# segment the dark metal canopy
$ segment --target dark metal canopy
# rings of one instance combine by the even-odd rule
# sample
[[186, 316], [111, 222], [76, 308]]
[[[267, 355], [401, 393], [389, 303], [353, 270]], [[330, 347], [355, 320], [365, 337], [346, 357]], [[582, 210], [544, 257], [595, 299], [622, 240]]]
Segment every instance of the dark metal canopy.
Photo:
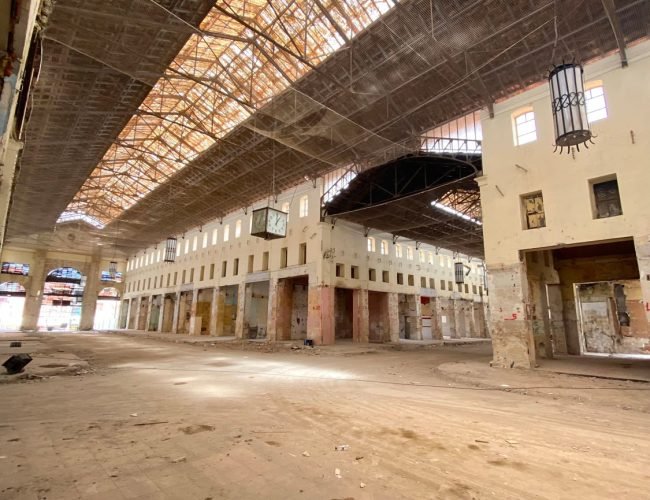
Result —
[[332, 220], [342, 219], [397, 236], [478, 257], [483, 255], [482, 226], [480, 220], [480, 205], [479, 188], [474, 180], [481, 167], [480, 155], [458, 157], [429, 153], [421, 153], [406, 156], [363, 172], [356, 176], [345, 189], [324, 205], [323, 216]]

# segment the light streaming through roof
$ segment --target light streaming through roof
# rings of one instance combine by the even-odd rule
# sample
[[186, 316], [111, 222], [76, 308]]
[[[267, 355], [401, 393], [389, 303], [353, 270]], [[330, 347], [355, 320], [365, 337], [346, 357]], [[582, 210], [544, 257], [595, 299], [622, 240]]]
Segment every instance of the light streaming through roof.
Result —
[[238, 0], [216, 3], [196, 32], [190, 38], [104, 156], [57, 222], [83, 220], [97, 227], [107, 224], [163, 183], [279, 93], [319, 64], [362, 30], [393, 7], [396, 3], [386, 0], [321, 0], [316, 2], [304, 0]]

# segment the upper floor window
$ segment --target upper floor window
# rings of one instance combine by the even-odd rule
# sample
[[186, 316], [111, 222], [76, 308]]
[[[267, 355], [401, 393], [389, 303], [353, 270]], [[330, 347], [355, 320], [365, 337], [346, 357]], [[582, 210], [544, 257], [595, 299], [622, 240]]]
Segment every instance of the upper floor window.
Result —
[[585, 101], [588, 123], [592, 123], [602, 119], [607, 118], [607, 111], [603, 86], [599, 82], [595, 82], [593, 86], [589, 87], [585, 92]]
[[406, 256], [408, 260], [413, 260], [413, 251], [412, 247], [407, 247], [406, 250]]
[[375, 252], [376, 249], [375, 244], [375, 239], [372, 237], [368, 237], [367, 240], [367, 250], [370, 252]]
[[186, 239], [185, 242], [184, 250], [184, 254], [187, 254], [189, 251], [190, 246], [190, 242], [189, 239]]
[[380, 253], [383, 255], [388, 255], [388, 243], [386, 240], [382, 240], [380, 244]]
[[303, 218], [307, 216], [308, 214], [309, 205], [308, 202], [309, 200], [307, 195], [305, 195], [300, 198], [299, 209], [299, 217]]
[[432, 265], [434, 264], [434, 256], [433, 252], [428, 252], [428, 263]]
[[215, 228], [212, 233], [212, 245], [216, 245], [218, 240], [218, 230], [219, 229]]
[[206, 232], [207, 233], [203, 233], [203, 235], [202, 248], [206, 248], [208, 245], [208, 233]]
[[239, 238], [241, 235], [241, 228], [242, 224], [241, 219], [240, 219], [236, 221], [235, 226], [235, 238]]
[[620, 195], [616, 176], [605, 179], [600, 179], [596, 181], [590, 181], [592, 188], [592, 198], [595, 218], [605, 218], [622, 215], [622, 209]]
[[402, 258], [403, 256], [403, 250], [401, 245], [400, 244], [396, 244], [395, 247], [395, 253], [397, 258]]
[[192, 251], [196, 251], [198, 246], [198, 236], [194, 236], [192, 244]]
[[518, 114], [513, 117], [514, 123], [514, 127], [515, 145], [521, 145], [535, 141], [537, 138], [534, 112], [531, 109]]
[[426, 261], [426, 255], [424, 251], [422, 250], [420, 250], [419, 253], [419, 260], [421, 263], [425, 263]]
[[227, 224], [224, 226], [223, 237], [223, 241], [225, 242], [229, 241], [229, 224]]
[[545, 215], [543, 198], [541, 192], [537, 192], [522, 196], [523, 209], [525, 218], [524, 225], [524, 229], [531, 229], [545, 227]]

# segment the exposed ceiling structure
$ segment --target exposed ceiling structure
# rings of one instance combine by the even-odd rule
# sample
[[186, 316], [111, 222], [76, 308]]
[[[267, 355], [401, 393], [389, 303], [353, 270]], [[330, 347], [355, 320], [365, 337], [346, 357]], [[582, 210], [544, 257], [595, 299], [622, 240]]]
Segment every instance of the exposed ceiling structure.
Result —
[[59, 0], [44, 37], [40, 79], [33, 94], [24, 152], [10, 216], [8, 239], [49, 230], [69, 204], [69, 212], [105, 228], [99, 232], [118, 244], [137, 249], [246, 206], [270, 195], [273, 184], [277, 192], [342, 166], [354, 164], [363, 170], [419, 150], [422, 133], [448, 120], [483, 107], [543, 80], [553, 60], [598, 58], [650, 34], [650, 3], [645, 0], [575, 0], [535, 2], [524, 0], [412, 0], [384, 2], [368, 0], [263, 1], [135, 0], [115, 2]]
[[397, 159], [386, 164], [360, 173], [335, 198], [323, 206], [323, 214], [335, 223], [339, 218], [403, 238], [429, 244], [475, 257], [483, 257], [483, 244], [479, 188], [474, 180], [481, 167], [480, 155], [450, 156], [431, 153], [421, 153]]

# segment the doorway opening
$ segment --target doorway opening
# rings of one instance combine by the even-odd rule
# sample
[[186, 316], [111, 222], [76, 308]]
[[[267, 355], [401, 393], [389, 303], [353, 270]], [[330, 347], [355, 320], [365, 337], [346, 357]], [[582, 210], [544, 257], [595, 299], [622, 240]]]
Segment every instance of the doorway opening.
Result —
[[60, 330], [78, 330], [81, 318], [82, 301], [86, 278], [77, 269], [70, 267], [55, 268], [46, 275], [38, 323], [38, 328], [49, 331]]
[[295, 277], [279, 279], [277, 289], [276, 339], [285, 341], [292, 340], [303, 340], [307, 338], [308, 296], [308, 292], [309, 280], [307, 274]]
[[118, 316], [118, 312], [120, 305], [120, 295], [118, 290], [113, 287], [104, 287], [98, 295], [93, 328], [97, 330], [114, 330], [117, 326]]
[[21, 325], [24, 306], [26, 293], [25, 289], [21, 284], [14, 282], [4, 282], [0, 284], [0, 330], [14, 331], [19, 330]]

